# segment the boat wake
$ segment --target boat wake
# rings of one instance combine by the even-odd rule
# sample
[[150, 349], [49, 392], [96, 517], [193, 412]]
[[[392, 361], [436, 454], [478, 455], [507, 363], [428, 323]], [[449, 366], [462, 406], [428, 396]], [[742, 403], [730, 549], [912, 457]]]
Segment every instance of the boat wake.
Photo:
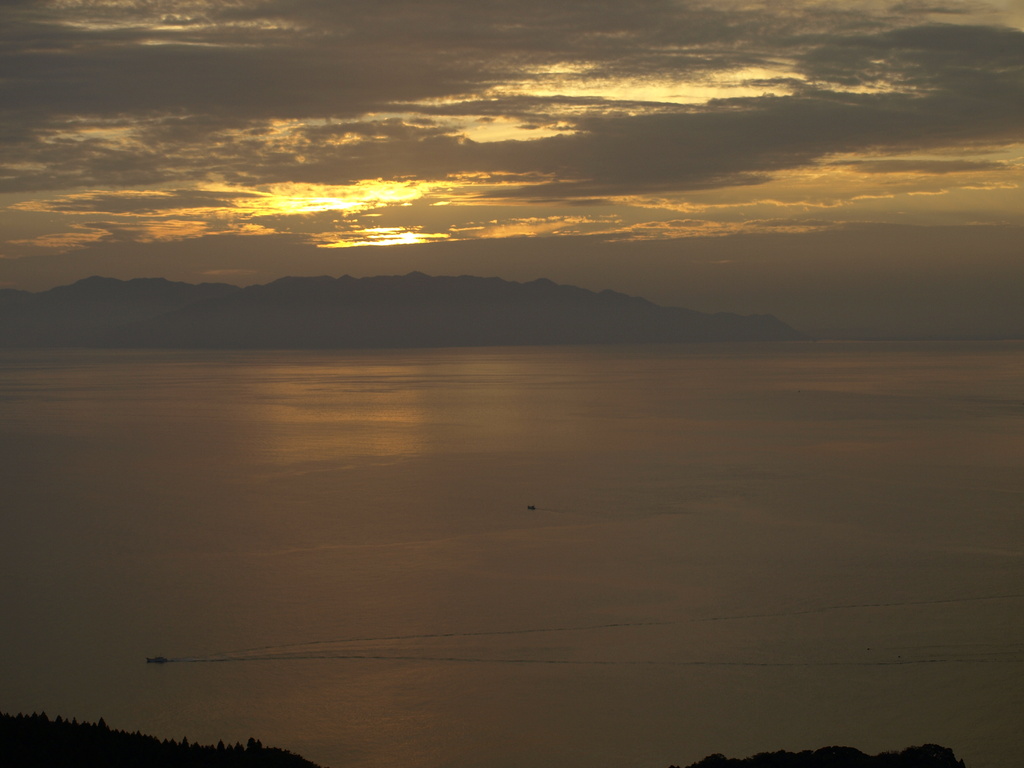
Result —
[[829, 612], [1021, 599], [1024, 593], [912, 601], [842, 604], [785, 611], [736, 614], [653, 621], [618, 622], [582, 625], [362, 636], [261, 646], [204, 655], [170, 658], [162, 656], [146, 658], [147, 663], [210, 663], [270, 661], [327, 660], [414, 662], [438, 662], [615, 666], [738, 667], [902, 666], [920, 664], [1024, 664], [1024, 643], [1008, 643], [982, 651], [976, 646], [952, 646], [940, 652], [923, 648], [916, 652], [881, 658], [864, 657], [830, 660], [649, 660], [515, 657], [437, 654], [435, 649], [414, 653], [405, 645], [411, 641], [429, 641], [567, 633], [582, 633], [622, 629], [661, 627], [714, 622], [741, 621], [802, 616]]

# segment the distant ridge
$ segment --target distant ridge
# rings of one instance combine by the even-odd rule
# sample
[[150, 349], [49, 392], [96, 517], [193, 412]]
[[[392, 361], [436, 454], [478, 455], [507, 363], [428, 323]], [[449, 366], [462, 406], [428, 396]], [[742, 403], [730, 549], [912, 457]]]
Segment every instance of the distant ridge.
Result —
[[439, 347], [677, 342], [779, 341], [805, 338], [772, 315], [711, 314], [653, 304], [647, 300], [611, 291], [595, 292], [542, 279], [524, 283], [470, 276], [432, 277], [416, 272], [402, 276], [354, 277], [286, 277], [267, 284], [242, 288], [220, 283], [189, 284], [154, 278], [123, 281], [95, 276], [41, 293], [0, 290], [0, 347], [96, 347], [288, 349]]

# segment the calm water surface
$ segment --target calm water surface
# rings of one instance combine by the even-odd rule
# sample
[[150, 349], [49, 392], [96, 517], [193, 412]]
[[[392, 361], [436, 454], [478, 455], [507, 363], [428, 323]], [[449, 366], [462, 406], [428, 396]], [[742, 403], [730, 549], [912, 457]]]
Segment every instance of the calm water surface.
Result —
[[[719, 752], [735, 756], [844, 743], [871, 752], [934, 741], [951, 747], [973, 768], [1018, 766], [1024, 737], [1024, 344], [818, 344], [279, 353], [0, 351], [0, 709], [105, 720], [112, 727], [210, 743], [258, 738], [333, 768], [666, 768]], [[164, 666], [144, 663], [155, 654], [177, 660]]]

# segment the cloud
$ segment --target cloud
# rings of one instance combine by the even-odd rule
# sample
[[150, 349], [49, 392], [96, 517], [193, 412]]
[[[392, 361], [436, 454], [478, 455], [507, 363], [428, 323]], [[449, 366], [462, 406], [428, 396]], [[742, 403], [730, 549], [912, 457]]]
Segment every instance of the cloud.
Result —
[[35, 200], [13, 205], [11, 209], [59, 213], [87, 214], [99, 212], [118, 215], [149, 216], [184, 210], [217, 210], [227, 207], [234, 207], [239, 199], [257, 200], [259, 195], [242, 191], [218, 192], [199, 190], [177, 190], [173, 191], [134, 191], [78, 193], [45, 200]]
[[[1020, 127], [1024, 122], [1024, 31], [976, 22], [984, 8], [967, 2], [786, 2], [622, 0], [431, 0], [223, 0], [38, 0], [0, 5], [0, 190], [23, 202], [5, 210], [21, 243], [79, 243], [98, 236], [81, 222], [90, 215], [119, 237], [172, 237], [174, 232], [288, 231], [321, 243], [377, 229], [426, 237], [465, 236], [482, 217], [456, 208], [510, 206], [487, 231], [513, 233], [571, 219], [570, 206], [585, 210], [586, 228], [612, 226], [592, 207], [615, 206], [620, 227], [653, 232], [715, 232], [727, 224], [709, 221], [730, 206], [761, 222], [773, 218], [769, 206], [840, 208], [855, 200], [890, 200], [901, 194], [945, 191], [922, 177], [946, 177], [977, 189], [1011, 189], [1020, 177]], [[356, 220], [419, 199], [448, 203], [449, 220]], [[660, 207], [672, 218], [660, 223], [637, 209]], [[706, 222], [671, 223], [681, 210]], [[44, 214], [62, 223], [39, 233]]]
[[[798, 2], [774, 9], [647, 0], [626, 5], [616, 1], [420, 2], [208, 2], [119, 3], [81, 1], [6, 5], [0, 108], [5, 124], [0, 190], [21, 191], [227, 183], [248, 186], [290, 182], [342, 185], [369, 179], [445, 180], [468, 174], [518, 175], [527, 182], [506, 192], [510, 199], [579, 199], [760, 184], [780, 171], [814, 164], [834, 154], [990, 146], [1018, 141], [1024, 113], [1024, 33], [1010, 28], [919, 21], [926, 15], [957, 10], [905, 3], [874, 14]], [[468, 124], [488, 118], [506, 118], [521, 126], [515, 139], [473, 141]], [[673, 86], [721, 93], [698, 104], [670, 96]], [[586, 79], [606, 78], [606, 95], [572, 93]], [[771, 90], [775, 96], [729, 94], [739, 87]], [[663, 100], [634, 98], [640, 92], [665, 92]]]
[[1009, 163], [997, 161], [945, 159], [898, 159], [859, 160], [846, 163], [851, 169], [862, 173], [877, 174], [910, 174], [941, 175], [977, 172], [1012, 172], [1018, 170], [1016, 166]]

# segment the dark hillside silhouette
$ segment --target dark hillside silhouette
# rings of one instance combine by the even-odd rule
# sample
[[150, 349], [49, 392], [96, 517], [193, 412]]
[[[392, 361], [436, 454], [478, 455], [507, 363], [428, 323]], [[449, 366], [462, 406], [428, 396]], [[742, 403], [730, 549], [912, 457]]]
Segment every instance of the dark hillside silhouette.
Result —
[[871, 757], [854, 748], [835, 746], [822, 748], [815, 751], [762, 753], [745, 759], [731, 759], [719, 754], [709, 756], [687, 768], [965, 768], [964, 762], [958, 759], [950, 749], [936, 745], [929, 744], [908, 748], [900, 752], [886, 752]]
[[[102, 719], [96, 724], [65, 720], [60, 717], [50, 720], [45, 713], [14, 716], [0, 713], [0, 764], [6, 768], [185, 768], [319, 768], [316, 764], [285, 750], [263, 746], [257, 739], [249, 738], [244, 748], [240, 743], [200, 746], [184, 738], [179, 742], [141, 734], [110, 729]], [[688, 768], [966, 768], [950, 749], [936, 745], [925, 745], [870, 757], [854, 748], [832, 746], [813, 751], [764, 753], [745, 759], [730, 759], [718, 754], [707, 757]]]
[[0, 713], [0, 764], [6, 768], [171, 768], [320, 768], [313, 763], [285, 750], [264, 746], [251, 737], [245, 747], [238, 743], [229, 746], [221, 742], [214, 746], [201, 746], [187, 741], [160, 740], [152, 736], [110, 729], [101, 718], [96, 724], [64, 720], [60, 716], [51, 721], [45, 713], [14, 716]]
[[222, 284], [187, 285], [158, 279], [123, 281], [95, 277], [37, 294], [17, 295], [0, 302], [0, 346], [80, 346], [113, 347], [314, 349], [736, 341], [798, 340], [803, 336], [771, 315], [708, 314], [680, 308], [661, 307], [646, 300], [611, 291], [595, 292], [542, 279], [526, 283], [475, 277], [435, 277], [413, 274], [365, 278], [293, 277], [242, 289]]

